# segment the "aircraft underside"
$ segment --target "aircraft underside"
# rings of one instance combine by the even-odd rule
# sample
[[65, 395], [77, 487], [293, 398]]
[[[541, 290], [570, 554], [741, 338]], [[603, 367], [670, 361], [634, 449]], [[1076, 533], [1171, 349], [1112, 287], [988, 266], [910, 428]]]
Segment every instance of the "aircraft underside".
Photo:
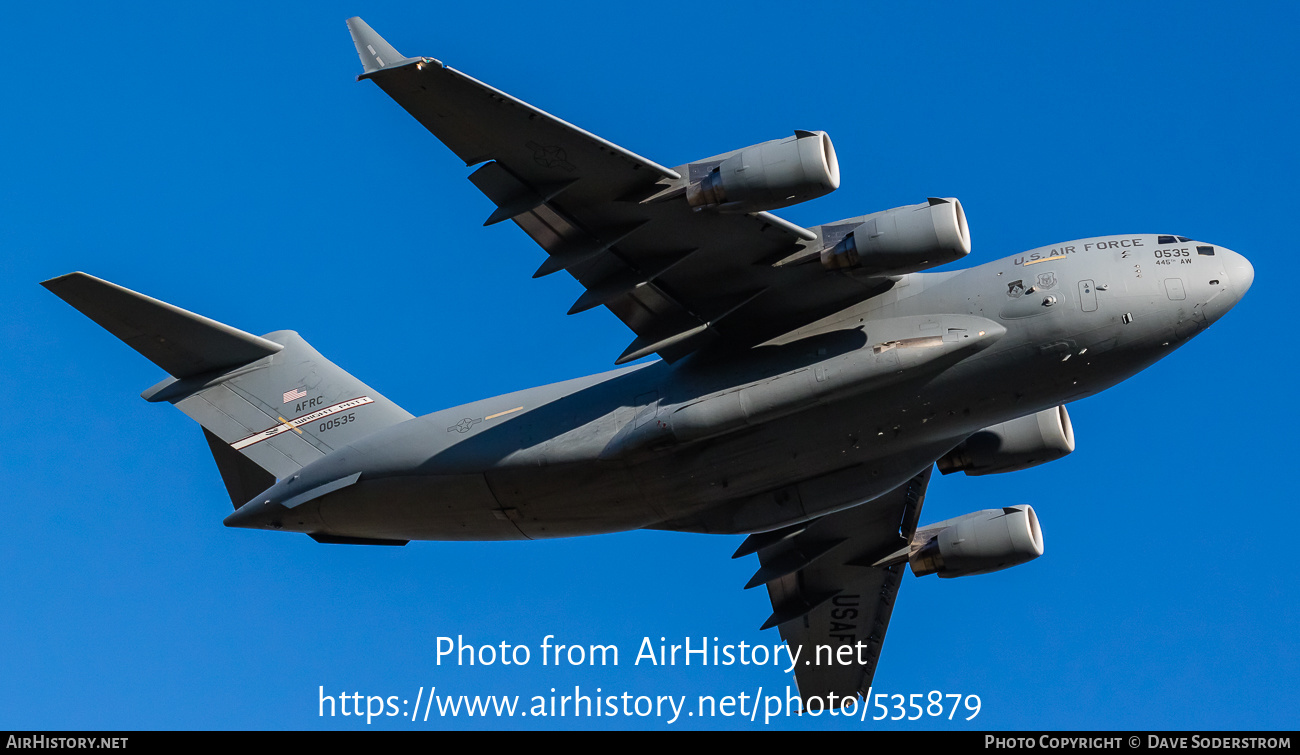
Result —
[[1096, 237], [1038, 248], [961, 271], [921, 272], [966, 257], [972, 248], [964, 210], [956, 198], [939, 198], [803, 229], [768, 212], [837, 190], [841, 178], [835, 151], [826, 133], [807, 131], [669, 168], [621, 148], [427, 57], [404, 57], [358, 18], [348, 20], [364, 73], [475, 170], [468, 178], [496, 206], [486, 223], [512, 221], [547, 252], [537, 276], [566, 271], [584, 289], [569, 314], [604, 306], [636, 335], [614, 364], [657, 355], [659, 360], [415, 416], [327, 359], [291, 330], [256, 336], [83, 273], [70, 273], [43, 284], [171, 375], [142, 397], [172, 404], [200, 424], [235, 509], [227, 526], [305, 533], [323, 543], [400, 546], [411, 540], [518, 540], [591, 535], [644, 528], [749, 535], [733, 557], [757, 555], [760, 566], [747, 587], [766, 586], [774, 610], [762, 628], [777, 627], [791, 648], [833, 643], [861, 650], [856, 664], [797, 670], [801, 696], [854, 695], [869, 690], [902, 573], [959, 577], [1010, 568], [1043, 555], [1042, 529], [1033, 508], [1015, 503], [928, 525], [919, 522], [932, 469], [976, 475], [1012, 472], [1056, 460], [1074, 451], [1074, 432], [1064, 406], [1134, 375], [1201, 332], [1235, 305], [1254, 281], [1250, 262], [1230, 250], [1179, 236], [1136, 234]]

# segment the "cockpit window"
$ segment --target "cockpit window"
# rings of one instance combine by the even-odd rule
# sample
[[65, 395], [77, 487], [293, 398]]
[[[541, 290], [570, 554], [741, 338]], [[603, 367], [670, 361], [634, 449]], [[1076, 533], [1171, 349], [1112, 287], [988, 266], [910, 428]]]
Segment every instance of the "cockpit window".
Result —
[[1215, 246], [1197, 246], [1197, 251], [1198, 255], [1211, 256], [1215, 255]]
[[1192, 241], [1189, 238], [1181, 236], [1177, 236], [1176, 238], [1178, 242], [1182, 243], [1186, 243]]
[[1163, 235], [1158, 236], [1158, 244], [1185, 243], [1192, 241], [1189, 238], [1181, 236]]

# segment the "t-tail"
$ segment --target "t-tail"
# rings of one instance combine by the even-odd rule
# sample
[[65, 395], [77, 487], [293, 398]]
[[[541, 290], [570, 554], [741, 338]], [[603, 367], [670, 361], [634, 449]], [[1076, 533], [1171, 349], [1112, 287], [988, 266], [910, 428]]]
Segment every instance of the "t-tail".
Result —
[[145, 391], [141, 396], [150, 402], [169, 401], [201, 425], [220, 473], [236, 509], [281, 478], [290, 476], [306, 465], [355, 440], [413, 416], [319, 354], [294, 331], [277, 331], [259, 337], [81, 272], [73, 272], [41, 284], [173, 376]]

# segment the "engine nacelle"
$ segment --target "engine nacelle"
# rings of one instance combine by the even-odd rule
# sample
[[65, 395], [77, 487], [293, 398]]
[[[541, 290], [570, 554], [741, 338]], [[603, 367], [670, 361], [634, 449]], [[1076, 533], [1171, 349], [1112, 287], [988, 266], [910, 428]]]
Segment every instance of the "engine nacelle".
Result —
[[875, 274], [903, 274], [946, 264], [966, 256], [971, 250], [971, 241], [965, 214], [960, 202], [954, 198], [932, 198], [926, 203], [896, 208], [878, 214], [852, 230], [834, 246], [822, 250], [821, 257], [822, 266], [832, 270], [860, 270]]
[[936, 574], [942, 579], [994, 572], [1030, 561], [1042, 555], [1044, 551], [1042, 532], [1036, 515], [1031, 506], [1018, 505], [972, 513], [924, 528], [916, 533], [908, 560], [915, 576]]
[[825, 132], [796, 131], [794, 136], [755, 145], [730, 154], [701, 179], [688, 185], [686, 195], [689, 205], [699, 208], [709, 208], [724, 212], [754, 212], [781, 208], [826, 195], [839, 187], [840, 177], [838, 162], [832, 142]]
[[1075, 441], [1071, 423], [1066, 408], [1062, 405], [980, 430], [937, 461], [938, 470], [944, 475], [960, 471], [972, 476], [1018, 471], [1061, 458], [1075, 450]]

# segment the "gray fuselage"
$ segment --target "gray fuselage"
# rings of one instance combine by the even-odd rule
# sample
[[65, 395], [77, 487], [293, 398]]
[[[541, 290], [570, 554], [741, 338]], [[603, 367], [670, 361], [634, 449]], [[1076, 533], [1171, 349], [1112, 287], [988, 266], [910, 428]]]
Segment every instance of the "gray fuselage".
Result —
[[[869, 501], [901, 484], [982, 428], [1097, 393], [1154, 363], [1213, 323], [1241, 299], [1254, 277], [1246, 258], [1222, 247], [1148, 234], [1091, 238], [1044, 247], [965, 270], [899, 276], [890, 290], [759, 347], [732, 353], [698, 353], [670, 365], [660, 361], [477, 401], [400, 423], [345, 446], [283, 480], [227, 518], [227, 525], [386, 540], [487, 540], [576, 536], [643, 528], [719, 533], [764, 531]], [[308, 493], [357, 474], [352, 483], [322, 495]]]

